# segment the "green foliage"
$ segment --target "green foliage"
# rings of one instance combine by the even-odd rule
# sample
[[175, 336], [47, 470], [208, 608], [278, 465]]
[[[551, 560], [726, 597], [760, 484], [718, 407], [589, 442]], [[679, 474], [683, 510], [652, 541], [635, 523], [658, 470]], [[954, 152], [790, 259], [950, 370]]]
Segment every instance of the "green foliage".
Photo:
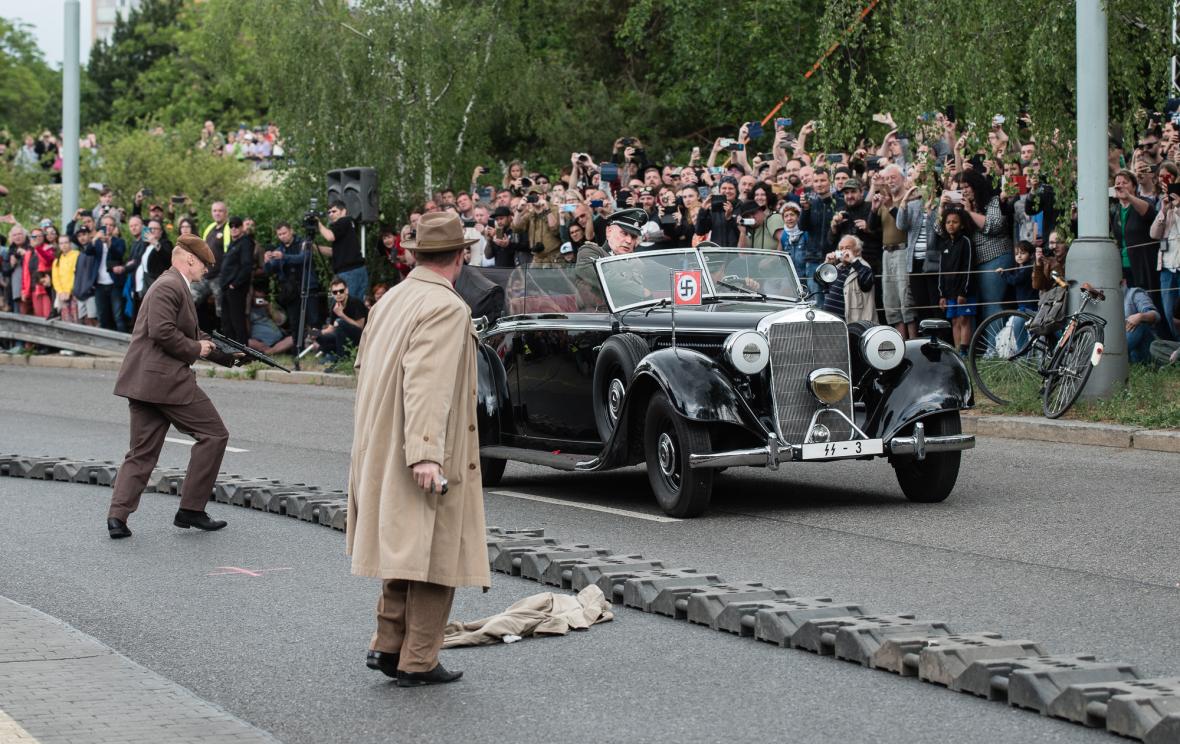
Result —
[[[118, 18], [110, 40], [99, 41], [92, 47], [87, 72], [89, 93], [82, 106], [85, 126], [92, 126], [113, 119], [117, 102], [143, 96], [138, 84], [140, 79], [158, 61], [167, 59], [177, 53], [177, 38], [183, 30], [176, 24], [185, 0], [144, 0], [139, 7]], [[126, 126], [136, 123], [136, 117], [128, 118], [125, 110], [117, 122]]]
[[37, 134], [50, 123], [61, 119], [61, 77], [47, 65], [28, 26], [0, 18], [0, 108], [0, 129], [10, 134], [2, 139], [11, 140], [10, 147], [19, 147], [23, 134]]
[[[81, 182], [101, 182], [114, 190], [116, 204], [131, 204], [135, 193], [147, 186], [155, 192], [155, 200], [164, 202], [173, 194], [186, 194], [197, 207], [204, 207], [216, 200], [225, 200], [231, 203], [251, 189], [251, 172], [247, 166], [234, 160], [218, 157], [195, 147], [199, 125], [191, 124], [167, 135], [139, 131], [117, 134], [113, 131], [100, 132], [101, 156], [97, 162], [84, 164]], [[85, 205], [94, 200], [94, 194], [83, 194], [80, 203]]]
[[[1180, 366], [1173, 365], [1159, 369], [1145, 364], [1133, 364], [1125, 387], [1103, 400], [1079, 400], [1065, 416], [1070, 419], [1109, 422], [1146, 428], [1180, 429]], [[983, 412], [1013, 413], [1040, 416], [1042, 412], [1040, 396], [1032, 396], [1007, 406], [984, 407]]]
[[[18, 222], [27, 227], [32, 225], [47, 217], [57, 223], [60, 215], [60, 186], [48, 184], [45, 172], [39, 169], [33, 171], [13, 167], [12, 163], [5, 159], [0, 159], [0, 181], [9, 191], [8, 196], [0, 199], [0, 214], [11, 214]], [[9, 225], [1, 225], [0, 232], [6, 235]]]

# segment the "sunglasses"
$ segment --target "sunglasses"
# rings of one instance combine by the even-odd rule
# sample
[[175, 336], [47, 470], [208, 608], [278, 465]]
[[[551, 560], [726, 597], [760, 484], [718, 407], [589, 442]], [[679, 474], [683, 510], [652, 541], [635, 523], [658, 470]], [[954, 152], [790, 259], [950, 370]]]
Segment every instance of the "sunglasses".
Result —
[[347, 289], [334, 289], [330, 291], [334, 295], [340, 295], [345, 294], [347, 293]]

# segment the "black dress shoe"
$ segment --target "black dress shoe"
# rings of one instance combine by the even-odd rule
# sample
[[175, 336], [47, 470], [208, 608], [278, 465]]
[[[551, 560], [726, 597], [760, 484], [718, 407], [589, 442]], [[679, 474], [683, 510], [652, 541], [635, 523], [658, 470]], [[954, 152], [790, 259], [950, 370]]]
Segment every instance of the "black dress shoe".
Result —
[[462, 677], [463, 672], [449, 672], [440, 664], [428, 672], [411, 672], [397, 671], [397, 687], [415, 687], [449, 683], [457, 680]]
[[396, 679], [397, 675], [397, 666], [399, 662], [399, 654], [388, 652], [382, 652], [374, 650], [368, 650], [366, 658], [366, 666], [371, 669], [380, 671], [387, 676]]
[[111, 539], [117, 539], [130, 537], [133, 534], [124, 521], [116, 518], [108, 518], [107, 524], [109, 535]]
[[198, 511], [179, 509], [174, 519], [174, 525], [178, 527], [187, 529], [193, 527], [207, 531], [213, 531], [221, 529], [228, 525], [226, 521], [216, 520], [211, 519], [207, 513], [202, 511]]

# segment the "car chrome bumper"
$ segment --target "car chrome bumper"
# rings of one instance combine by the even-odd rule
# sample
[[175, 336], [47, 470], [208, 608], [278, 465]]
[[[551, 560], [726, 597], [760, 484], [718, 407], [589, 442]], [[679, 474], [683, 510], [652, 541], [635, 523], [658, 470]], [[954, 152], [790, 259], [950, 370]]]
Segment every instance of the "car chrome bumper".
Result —
[[[802, 460], [802, 447], [798, 445], [780, 445], [776, 437], [772, 435], [765, 447], [704, 454], [695, 454], [690, 456], [689, 464], [691, 468], [718, 468], [738, 466], [758, 466], [776, 469], [780, 463]], [[886, 442], [887, 455], [912, 455], [922, 461], [930, 453], [959, 451], [975, 448], [975, 436], [963, 434], [938, 436], [925, 436], [925, 425], [919, 421], [912, 436], [893, 437]]]

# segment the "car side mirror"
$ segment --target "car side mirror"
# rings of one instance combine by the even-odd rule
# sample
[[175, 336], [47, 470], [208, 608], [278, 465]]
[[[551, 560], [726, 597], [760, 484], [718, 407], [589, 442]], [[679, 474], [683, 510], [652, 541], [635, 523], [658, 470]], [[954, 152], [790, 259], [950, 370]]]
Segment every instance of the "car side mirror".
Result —
[[822, 263], [815, 271], [813, 277], [817, 283], [826, 288], [832, 285], [838, 279], [838, 270], [834, 264], [828, 263]]
[[931, 339], [936, 339], [944, 335], [952, 327], [949, 321], [941, 319], [926, 319], [919, 322], [919, 335], [927, 337]]

